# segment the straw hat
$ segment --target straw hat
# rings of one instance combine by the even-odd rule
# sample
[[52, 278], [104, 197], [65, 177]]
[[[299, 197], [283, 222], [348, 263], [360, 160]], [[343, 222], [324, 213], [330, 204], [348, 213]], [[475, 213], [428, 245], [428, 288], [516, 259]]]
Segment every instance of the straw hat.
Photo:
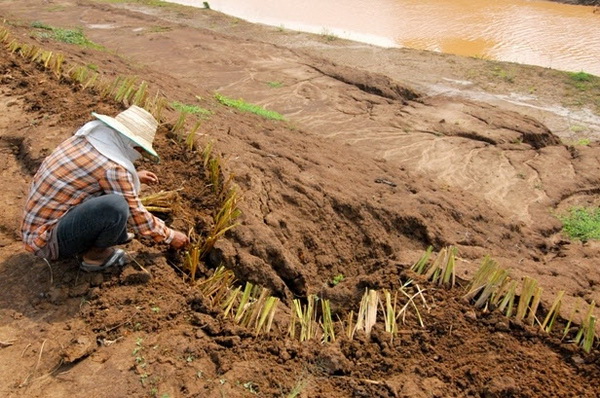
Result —
[[158, 160], [159, 157], [152, 145], [158, 125], [158, 123], [152, 115], [144, 109], [133, 104], [126, 110], [120, 113], [114, 118], [109, 116], [98, 114], [92, 111], [92, 115], [112, 128], [130, 139]]

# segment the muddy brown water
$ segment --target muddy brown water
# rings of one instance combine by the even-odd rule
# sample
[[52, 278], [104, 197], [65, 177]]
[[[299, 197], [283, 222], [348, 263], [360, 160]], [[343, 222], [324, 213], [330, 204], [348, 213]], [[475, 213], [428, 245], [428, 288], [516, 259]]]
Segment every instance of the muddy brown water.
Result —
[[[569, 5], [545, 1], [508, 0], [500, 2], [484, 0], [379, 0], [375, 2], [360, 0], [334, 0], [326, 2], [317, 0], [297, 1], [263, 0], [214, 0], [209, 2], [211, 8], [253, 22], [257, 22], [289, 29], [340, 37], [388, 47], [396, 46], [549, 67], [555, 69], [586, 72], [600, 75], [600, 38], [597, 32], [600, 21], [600, 13], [592, 7]], [[204, 3], [196, 0], [173, 0], [172, 2], [202, 7]]]

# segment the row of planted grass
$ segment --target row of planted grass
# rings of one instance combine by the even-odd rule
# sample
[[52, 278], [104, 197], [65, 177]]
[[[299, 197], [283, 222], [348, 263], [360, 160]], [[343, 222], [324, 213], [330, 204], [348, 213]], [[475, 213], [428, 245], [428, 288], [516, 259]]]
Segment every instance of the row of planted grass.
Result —
[[[514, 318], [531, 326], [537, 326], [542, 332], [550, 334], [556, 325], [558, 317], [562, 318], [560, 312], [565, 291], [559, 291], [552, 305], [548, 311], [542, 311], [540, 305], [543, 288], [539, 286], [537, 280], [527, 277], [520, 281], [511, 278], [509, 271], [499, 266], [493, 259], [485, 257], [480, 267], [471, 280], [467, 282], [464, 298], [481, 310], [502, 312], [507, 318]], [[452, 247], [442, 249], [434, 262], [428, 261], [432, 251], [431, 246], [418, 262], [411, 268], [416, 272], [424, 275], [430, 282], [451, 287], [455, 284], [455, 261], [456, 249]], [[574, 315], [578, 308], [571, 313], [562, 331], [562, 339], [569, 339], [575, 344], [580, 345], [588, 354], [592, 349], [597, 339], [595, 327], [596, 318], [593, 314], [595, 307], [595, 302], [591, 301], [581, 323], [577, 328], [572, 328]]]
[[[199, 282], [195, 282], [197, 267], [219, 238], [236, 225], [235, 220], [240, 216], [238, 192], [230, 177], [224, 178], [221, 156], [213, 154], [213, 143], [208, 143], [200, 153], [214, 193], [220, 198], [220, 209], [214, 216], [214, 224], [206, 237], [199, 237], [190, 231], [192, 241], [186, 253], [184, 266], [202, 293], [208, 298], [213, 306], [222, 308], [224, 316], [230, 317], [238, 324], [254, 329], [257, 334], [270, 332], [279, 301], [268, 290], [247, 282], [244, 286], [237, 284], [233, 272], [220, 266], [209, 279]], [[136, 78], [119, 76], [113, 80], [103, 80], [98, 72], [81, 65], [65, 66], [63, 55], [12, 39], [7, 29], [0, 29], [0, 40], [10, 52], [18, 54], [50, 70], [58, 77], [67, 77], [80, 84], [83, 89], [92, 88], [104, 98], [111, 98], [127, 105], [133, 104], [144, 107], [162, 122], [164, 109], [180, 111], [171, 131], [189, 151], [196, 151], [196, 134], [201, 124], [201, 120], [208, 112], [176, 102], [169, 103], [158, 91], [150, 96], [147, 83]], [[560, 291], [549, 311], [544, 316], [540, 315], [541, 288], [535, 280], [526, 277], [517, 296], [518, 281], [511, 279], [509, 273], [489, 258], [485, 258], [478, 272], [468, 284], [465, 296], [476, 308], [499, 311], [511, 317], [539, 326], [543, 332], [551, 333], [560, 312], [564, 291]], [[383, 319], [384, 328], [393, 340], [400, 323], [404, 324], [408, 316], [416, 320], [422, 328], [424, 323], [421, 311], [429, 309], [423, 290], [410, 279], [396, 292], [366, 290], [356, 314], [352, 310], [342, 319], [338, 319], [338, 329], [351, 340], [359, 330], [369, 336], [377, 321]], [[288, 332], [289, 337], [302, 341], [318, 339], [324, 342], [336, 341], [336, 330], [329, 301], [310, 294], [305, 302], [293, 300]], [[451, 247], [440, 250], [434, 261], [430, 261], [432, 247], [411, 268], [418, 274], [422, 274], [431, 283], [450, 288], [456, 286], [455, 268], [456, 248]], [[572, 313], [563, 330], [563, 338], [571, 337], [572, 341], [589, 353], [597, 340], [595, 330], [594, 302], [592, 302], [575, 334], [572, 330]], [[176, 192], [165, 192], [145, 198], [145, 205], [157, 211], [168, 212], [176, 201]], [[237, 107], [235, 103], [217, 94], [217, 99], [224, 105]], [[192, 129], [186, 130], [189, 115], [196, 117]]]

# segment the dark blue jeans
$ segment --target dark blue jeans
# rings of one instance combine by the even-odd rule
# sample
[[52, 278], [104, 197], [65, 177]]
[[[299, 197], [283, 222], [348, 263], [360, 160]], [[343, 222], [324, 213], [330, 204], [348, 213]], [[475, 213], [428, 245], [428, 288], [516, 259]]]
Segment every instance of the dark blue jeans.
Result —
[[127, 238], [127, 222], [129, 215], [129, 207], [123, 196], [116, 194], [109, 194], [87, 200], [67, 212], [59, 222], [56, 228], [59, 256], [63, 258], [84, 253], [93, 247], [100, 248], [107, 248], [125, 242]]

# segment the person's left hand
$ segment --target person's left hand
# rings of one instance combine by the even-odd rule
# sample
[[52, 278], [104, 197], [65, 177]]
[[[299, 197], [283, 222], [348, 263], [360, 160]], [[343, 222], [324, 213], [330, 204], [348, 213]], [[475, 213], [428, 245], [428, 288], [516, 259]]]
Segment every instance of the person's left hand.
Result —
[[154, 184], [159, 182], [159, 180], [157, 176], [153, 173], [149, 171], [145, 170], [142, 170], [138, 171], [138, 176], [141, 183], [150, 184]]

